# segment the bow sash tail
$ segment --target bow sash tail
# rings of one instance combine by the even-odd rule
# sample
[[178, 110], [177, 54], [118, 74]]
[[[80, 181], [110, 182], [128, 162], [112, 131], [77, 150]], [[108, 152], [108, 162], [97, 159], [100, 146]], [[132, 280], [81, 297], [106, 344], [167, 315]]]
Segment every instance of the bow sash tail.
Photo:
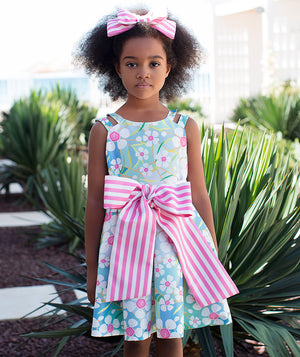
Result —
[[163, 184], [156, 186], [140, 183], [132, 179], [109, 175], [105, 177], [104, 209], [120, 209], [117, 221], [110, 261], [106, 301], [122, 300], [141, 297], [151, 294], [151, 288], [153, 268], [153, 261], [156, 231], [157, 223], [171, 239], [175, 245], [184, 276], [189, 287], [200, 306], [206, 306], [229, 297], [238, 293], [238, 289], [199, 230], [192, 218], [194, 208], [192, 204], [190, 182], [179, 182], [171, 186]]

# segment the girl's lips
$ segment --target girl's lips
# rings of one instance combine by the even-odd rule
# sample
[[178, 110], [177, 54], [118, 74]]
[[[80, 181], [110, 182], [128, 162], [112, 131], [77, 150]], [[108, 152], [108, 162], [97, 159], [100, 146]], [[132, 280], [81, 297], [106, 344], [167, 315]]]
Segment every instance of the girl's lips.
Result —
[[147, 83], [139, 83], [141, 84], [137, 84], [136, 87], [142, 89], [150, 87], [151, 85]]

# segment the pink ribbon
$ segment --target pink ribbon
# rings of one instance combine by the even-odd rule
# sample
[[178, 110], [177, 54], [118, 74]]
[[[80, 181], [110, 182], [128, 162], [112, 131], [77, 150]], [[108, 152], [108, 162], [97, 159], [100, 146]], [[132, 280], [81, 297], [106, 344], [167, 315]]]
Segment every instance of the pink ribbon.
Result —
[[129, 30], [133, 27], [139, 22], [146, 22], [150, 24], [154, 28], [162, 33], [169, 38], [174, 39], [176, 30], [176, 23], [173, 21], [167, 19], [167, 9], [161, 14], [157, 14], [152, 11], [149, 12], [145, 15], [141, 16], [130, 12], [126, 10], [120, 9], [118, 12], [117, 18], [108, 20], [107, 25], [107, 33], [108, 37], [115, 36]]
[[107, 175], [105, 178], [104, 209], [120, 209], [117, 221], [110, 261], [106, 301], [122, 300], [141, 297], [151, 294], [154, 249], [156, 233], [156, 223], [161, 227], [174, 243], [183, 272], [188, 285], [200, 306], [206, 306], [238, 293], [238, 289], [199, 230], [192, 219], [193, 209], [189, 182], [179, 182], [171, 186], [163, 184], [156, 186], [141, 183], [128, 178]]

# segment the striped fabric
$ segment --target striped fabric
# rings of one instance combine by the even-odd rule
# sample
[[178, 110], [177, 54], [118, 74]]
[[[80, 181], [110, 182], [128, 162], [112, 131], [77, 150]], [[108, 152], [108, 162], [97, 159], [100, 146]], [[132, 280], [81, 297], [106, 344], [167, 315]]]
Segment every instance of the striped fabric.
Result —
[[190, 184], [186, 182], [180, 182], [172, 186], [162, 184], [158, 186], [143, 184], [131, 179], [115, 176], [105, 176], [104, 209], [120, 209], [119, 213], [110, 260], [110, 265], [106, 301], [114, 301], [141, 297], [151, 294], [151, 289], [153, 266], [153, 257], [157, 223], [171, 239], [175, 245], [184, 275], [188, 285], [200, 306], [206, 306], [238, 293], [238, 289], [200, 232], [192, 219], [193, 209], [191, 198]]
[[126, 10], [120, 9], [118, 12], [117, 18], [108, 20], [107, 25], [107, 33], [108, 37], [112, 37], [131, 29], [133, 27], [139, 22], [145, 22], [150, 23], [151, 26], [162, 33], [169, 38], [174, 39], [176, 30], [176, 23], [173, 21], [167, 19], [167, 9], [161, 14], [157, 14], [152, 11], [149, 12], [145, 15], [141, 16], [130, 12]]

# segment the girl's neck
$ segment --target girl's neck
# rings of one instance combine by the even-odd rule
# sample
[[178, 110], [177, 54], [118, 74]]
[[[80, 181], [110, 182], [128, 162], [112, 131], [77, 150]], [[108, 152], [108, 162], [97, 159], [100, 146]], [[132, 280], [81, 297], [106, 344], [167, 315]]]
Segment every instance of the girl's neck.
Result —
[[135, 100], [135, 98], [128, 98], [124, 105], [120, 107], [117, 111], [118, 114], [127, 119], [134, 121], [145, 121], [143, 122], [151, 121], [155, 121], [160, 120], [166, 117], [166, 116], [169, 111], [167, 107], [162, 104], [159, 100], [152, 101], [148, 100]]

